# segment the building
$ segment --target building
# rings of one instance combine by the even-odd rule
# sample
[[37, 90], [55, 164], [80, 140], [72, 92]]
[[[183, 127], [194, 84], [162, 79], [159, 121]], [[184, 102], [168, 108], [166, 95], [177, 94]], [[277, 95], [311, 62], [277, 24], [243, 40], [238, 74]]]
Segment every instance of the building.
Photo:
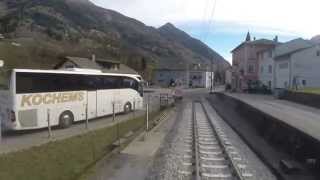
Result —
[[198, 70], [200, 71], [190, 71], [189, 83], [189, 87], [194, 88], [210, 88], [211, 86], [212, 81], [211, 78], [211, 74], [213, 74], [213, 73], [206, 71], [202, 71]]
[[62, 58], [64, 59], [53, 68], [56, 69], [67, 69], [74, 68], [89, 69], [100, 70], [105, 73], [114, 73], [133, 74], [138, 74], [136, 71], [129, 67], [117, 61], [102, 59], [96, 59], [94, 55], [91, 59], [87, 58], [75, 57], [68, 57]]
[[255, 37], [252, 41], [251, 38], [249, 31], [248, 33], [244, 42], [243, 42], [234, 49], [231, 51], [232, 55], [232, 63], [233, 69], [232, 85], [233, 89], [237, 90], [238, 91], [242, 91], [247, 89], [250, 82], [254, 82], [258, 80], [259, 70], [258, 71], [259, 66], [259, 62], [257, 56], [258, 52], [271, 48], [277, 44], [277, 38], [274, 40], [260, 39], [256, 40]]
[[187, 77], [188, 75], [185, 69], [177, 69], [179, 68], [174, 69], [164, 68], [160, 68], [162, 69], [157, 69], [155, 70], [153, 78], [152, 83], [159, 86], [166, 87], [170, 86], [170, 84], [174, 83], [178, 86], [182, 86], [186, 87], [188, 83]]
[[232, 67], [228, 67], [225, 71], [225, 84], [227, 84], [231, 85], [232, 83]]
[[275, 63], [274, 80], [275, 84], [275, 88], [290, 88], [295, 89], [307, 87], [320, 87], [320, 51], [320, 47], [317, 43], [299, 38], [280, 45], [275, 48], [275, 55], [274, 59]]
[[171, 85], [181, 86], [187, 88], [191, 87], [194, 88], [209, 88], [211, 87], [212, 79], [214, 76], [210, 69], [211, 69], [209, 65], [191, 64], [193, 65], [189, 65], [187, 69], [181, 68], [166, 68], [156, 69], [154, 74], [153, 81], [154, 84], [157, 85], [164, 87], [167, 87]]
[[273, 90], [274, 88], [274, 53], [276, 45], [275, 45], [267, 49], [263, 50], [258, 52], [257, 56], [258, 56], [259, 67], [258, 70], [258, 79], [262, 85], [266, 86], [268, 89]]

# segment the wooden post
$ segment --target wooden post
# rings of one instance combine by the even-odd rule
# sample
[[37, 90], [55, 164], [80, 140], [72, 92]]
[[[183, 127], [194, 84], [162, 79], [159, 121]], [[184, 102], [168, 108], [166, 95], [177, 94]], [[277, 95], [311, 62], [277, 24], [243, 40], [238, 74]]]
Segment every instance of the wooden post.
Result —
[[50, 109], [48, 109], [47, 112], [47, 116], [48, 130], [48, 138], [51, 138], [52, 136], [51, 126], [50, 117]]
[[149, 127], [149, 95], [147, 99], [146, 110], [146, 130], [148, 133]]
[[89, 127], [88, 114], [88, 103], [87, 101], [85, 110], [86, 116], [86, 120], [85, 127], [88, 131]]
[[0, 143], [1, 145], [2, 137], [2, 128], [3, 116], [2, 117], [0, 120]]
[[133, 118], [135, 118], [136, 104], [135, 98], [134, 97], [133, 104]]
[[112, 119], [114, 123], [115, 119], [115, 102], [113, 100], [112, 105], [113, 119]]
[[[121, 145], [120, 134], [120, 126], [119, 117], [116, 121], [116, 138], [118, 142], [118, 151], [119, 149], [118, 153], [120, 153], [121, 149], [120, 150]], [[113, 102], [113, 122], [115, 122], [115, 102]], [[120, 107], [120, 104], [119, 105]]]

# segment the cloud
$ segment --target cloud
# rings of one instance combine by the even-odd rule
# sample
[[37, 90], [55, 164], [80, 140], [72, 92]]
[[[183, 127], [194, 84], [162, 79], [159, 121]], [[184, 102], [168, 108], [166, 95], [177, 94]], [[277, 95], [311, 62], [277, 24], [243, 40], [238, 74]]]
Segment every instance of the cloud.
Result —
[[[303, 1], [293, 0], [236, 0], [216, 0], [216, 4], [214, 16], [214, 21], [237, 24], [246, 27], [268, 32], [279, 31], [299, 35], [303, 37], [309, 38], [314, 35], [320, 33], [320, 23], [317, 23], [318, 15], [318, 10], [320, 6], [320, 1], [316, 0], [307, 0]], [[211, 17], [214, 1], [215, 0], [164, 0], [160, 1], [142, 0], [119, 0], [115, 1], [95, 0], [91, 0], [96, 4], [107, 8], [116, 10], [126, 15], [140, 20], [149, 25], [155, 26], [159, 26], [167, 22], [180, 23], [192, 21], [198, 21], [207, 23]]]
[[[248, 30], [258, 38], [272, 38], [278, 34], [281, 41], [286, 41], [297, 37], [310, 38], [315, 35], [320, 33], [320, 23], [318, 23], [320, 2], [319, 0], [307, 0], [303, 1], [293, 0], [202, 0], [163, 0], [159, 1], [149, 0], [118, 0], [114, 1], [98, 0], [91, 1], [102, 7], [115, 10], [123, 14], [141, 21], [148, 25], [158, 27], [168, 22], [171, 22], [193, 36], [203, 41], [211, 47], [216, 50], [228, 60], [231, 60], [230, 50], [235, 47], [244, 40], [245, 35]], [[212, 25], [209, 24], [213, 18]]]

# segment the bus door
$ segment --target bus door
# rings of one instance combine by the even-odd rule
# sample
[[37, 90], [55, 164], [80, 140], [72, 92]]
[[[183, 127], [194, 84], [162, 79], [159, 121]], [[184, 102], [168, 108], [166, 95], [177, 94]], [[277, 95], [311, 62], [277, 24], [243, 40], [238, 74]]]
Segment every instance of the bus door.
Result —
[[87, 94], [88, 111], [88, 117], [89, 119], [97, 117], [97, 91], [88, 91]]
[[119, 113], [122, 112], [123, 108], [123, 106], [122, 102], [123, 98], [124, 98], [128, 97], [126, 96], [120, 92], [121, 90], [119, 89], [117, 89], [113, 91], [113, 101], [115, 104], [115, 113]]

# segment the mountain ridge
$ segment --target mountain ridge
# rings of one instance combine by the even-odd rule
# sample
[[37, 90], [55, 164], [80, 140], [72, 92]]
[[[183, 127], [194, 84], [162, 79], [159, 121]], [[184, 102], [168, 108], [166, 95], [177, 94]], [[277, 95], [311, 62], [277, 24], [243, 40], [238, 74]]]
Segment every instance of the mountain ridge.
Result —
[[[45, 52], [48, 51], [59, 56], [67, 55], [88, 56], [95, 54], [99, 57], [113, 58], [117, 59], [140, 72], [148, 71], [141, 67], [142, 61], [147, 61], [151, 68], [167, 68], [180, 67], [186, 63], [207, 63], [211, 61], [210, 57], [203, 52], [211, 49], [209, 47], [205, 47], [202, 42], [193, 38], [184, 32], [176, 28], [171, 24], [174, 29], [170, 29], [169, 33], [164, 33], [161, 27], [157, 29], [115, 11], [97, 6], [88, 0], [48, 0], [44, 1], [40, 0], [4, 0], [0, 5], [0, 9], [4, 9], [0, 15], [0, 33], [11, 40], [18, 41], [25, 46], [28, 44], [40, 44], [44, 47], [32, 47]], [[188, 46], [185, 42], [198, 44], [202, 43], [198, 48], [204, 48], [202, 52], [193, 47]], [[220, 58], [216, 62], [226, 62], [219, 54]], [[182, 37], [172, 37], [172, 33]], [[185, 41], [182, 41], [183, 38], [189, 38]], [[212, 54], [217, 53], [212, 50]]]

